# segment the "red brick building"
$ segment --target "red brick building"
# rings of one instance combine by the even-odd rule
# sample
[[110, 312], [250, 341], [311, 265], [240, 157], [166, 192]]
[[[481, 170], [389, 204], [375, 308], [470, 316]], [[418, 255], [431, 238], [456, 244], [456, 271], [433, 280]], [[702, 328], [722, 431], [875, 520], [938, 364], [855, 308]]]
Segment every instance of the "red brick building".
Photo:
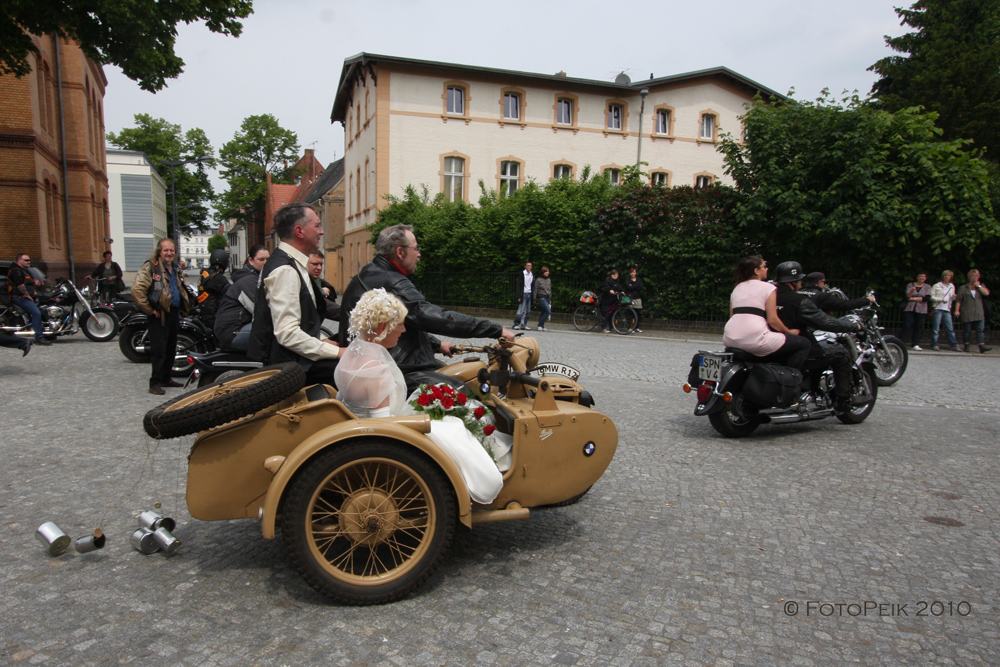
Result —
[[78, 279], [90, 273], [108, 247], [105, 238], [109, 236], [108, 184], [105, 155], [103, 101], [107, 83], [102, 67], [86, 57], [76, 42], [48, 35], [32, 37], [41, 55], [29, 55], [33, 72], [23, 77], [0, 75], [0, 252], [0, 258], [13, 259], [18, 252], [29, 252], [34, 264], [52, 277], [70, 276], [72, 263]]

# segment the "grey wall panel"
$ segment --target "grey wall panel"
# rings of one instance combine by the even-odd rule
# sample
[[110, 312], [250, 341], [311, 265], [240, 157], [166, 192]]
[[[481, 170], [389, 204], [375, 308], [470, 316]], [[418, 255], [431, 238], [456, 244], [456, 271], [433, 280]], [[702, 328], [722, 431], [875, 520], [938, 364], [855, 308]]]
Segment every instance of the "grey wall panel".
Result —
[[[124, 262], [122, 266], [123, 271], [138, 271], [149, 257], [152, 253], [155, 247], [155, 242], [152, 237], [142, 238], [130, 238], [128, 237], [124, 239]], [[119, 258], [116, 253], [116, 260]]]
[[153, 226], [151, 180], [149, 176], [122, 174], [121, 179], [121, 190], [124, 233], [141, 233], [152, 234]]

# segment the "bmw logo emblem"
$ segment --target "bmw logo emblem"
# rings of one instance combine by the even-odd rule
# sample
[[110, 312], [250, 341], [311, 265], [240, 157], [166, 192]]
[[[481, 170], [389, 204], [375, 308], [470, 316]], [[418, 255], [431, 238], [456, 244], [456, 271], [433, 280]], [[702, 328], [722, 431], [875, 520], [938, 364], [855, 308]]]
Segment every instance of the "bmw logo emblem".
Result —
[[480, 392], [483, 394], [487, 394], [489, 393], [491, 388], [489, 384], [488, 383], [484, 383], [480, 385]]
[[590, 441], [585, 444], [583, 448], [583, 452], [585, 456], [589, 456], [593, 455], [596, 449], [594, 442]]

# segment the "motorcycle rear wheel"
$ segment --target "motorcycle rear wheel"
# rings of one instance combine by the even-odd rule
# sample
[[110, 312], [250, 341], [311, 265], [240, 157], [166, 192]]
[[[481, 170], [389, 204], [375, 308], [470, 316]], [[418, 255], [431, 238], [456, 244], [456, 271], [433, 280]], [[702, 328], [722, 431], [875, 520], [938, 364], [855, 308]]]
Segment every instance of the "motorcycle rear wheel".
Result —
[[135, 363], [150, 363], [151, 355], [145, 350], [147, 345], [145, 338], [146, 336], [146, 323], [139, 325], [135, 324], [123, 326], [120, 331], [119, 342], [119, 346], [121, 351], [126, 358]]
[[190, 352], [204, 353], [209, 351], [208, 346], [204, 341], [198, 341], [190, 334], [183, 331], [178, 333], [176, 350], [174, 363], [171, 369], [171, 376], [177, 377], [189, 375], [193, 367], [193, 363], [189, 362], [186, 355]]
[[719, 412], [709, 415], [709, 421], [718, 433], [728, 438], [747, 437], [757, 429], [759, 422], [754, 418], [745, 416], [742, 412], [743, 399], [741, 394], [736, 393], [730, 402]]
[[883, 340], [889, 351], [888, 355], [876, 344], [874, 358], [876, 381], [879, 386], [890, 386], [898, 382], [906, 370], [908, 363], [908, 351], [904, 343], [898, 338], [894, 336], [885, 336]]
[[836, 416], [841, 422], [849, 424], [858, 424], [866, 420], [875, 407], [879, 385], [876, 372], [867, 369], [860, 371], [862, 375], [860, 382], [856, 382], [852, 392], [852, 396], [862, 393], [862, 392], [870, 394], [872, 398], [870, 402], [865, 405], [856, 407], [849, 412], [841, 413], [836, 413]]

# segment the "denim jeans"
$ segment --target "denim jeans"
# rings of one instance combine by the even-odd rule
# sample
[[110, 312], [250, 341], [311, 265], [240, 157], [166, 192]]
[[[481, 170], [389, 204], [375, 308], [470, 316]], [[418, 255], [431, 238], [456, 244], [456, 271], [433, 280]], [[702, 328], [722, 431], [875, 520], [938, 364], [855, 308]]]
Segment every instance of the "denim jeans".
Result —
[[976, 321], [971, 321], [963, 322], [963, 341], [966, 345], [971, 344], [971, 332], [974, 326], [977, 332], [977, 343], [981, 345], [985, 344], [985, 320], [978, 320]]
[[949, 346], [957, 347], [957, 339], [955, 335], [953, 326], [952, 315], [949, 310], [935, 309], [932, 316], [931, 337], [931, 346], [937, 345], [938, 341], [941, 324], [943, 323]]
[[514, 319], [514, 326], [527, 326], [530, 319], [531, 299], [531, 294], [527, 293], [522, 296], [521, 301], [518, 305], [517, 312]]
[[31, 325], [34, 331], [36, 340], [43, 338], [43, 327], [41, 323], [41, 313], [35, 302], [31, 299], [23, 297], [12, 297], [11, 301], [26, 311], [31, 318]]
[[923, 324], [926, 314], [913, 311], [903, 311], [903, 326], [900, 334], [900, 338], [905, 344], [912, 329], [912, 345], [915, 346], [919, 345], [919, 341], [922, 330]]
[[541, 312], [538, 324], [538, 328], [544, 328], [545, 323], [547, 322], [551, 314], [551, 299], [548, 297], [539, 297], [538, 302], [539, 308]]

